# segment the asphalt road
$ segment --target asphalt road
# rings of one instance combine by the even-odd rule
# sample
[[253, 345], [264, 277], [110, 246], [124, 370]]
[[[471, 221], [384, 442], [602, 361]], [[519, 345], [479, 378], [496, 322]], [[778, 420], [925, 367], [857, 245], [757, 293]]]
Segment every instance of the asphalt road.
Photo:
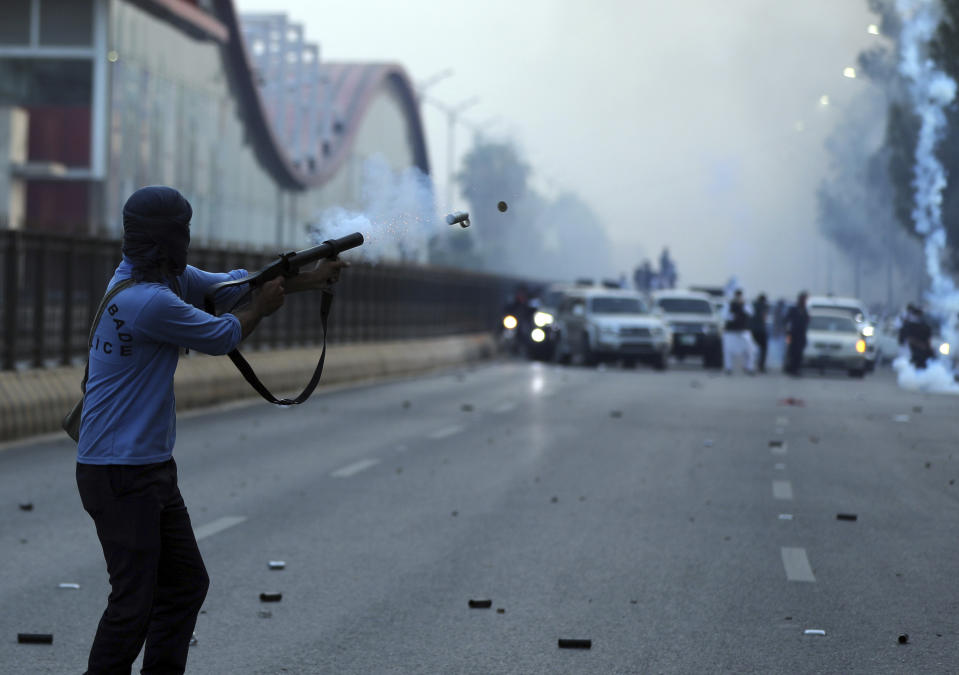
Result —
[[[959, 673], [959, 538], [959, 461], [953, 458], [959, 399], [899, 391], [888, 371], [861, 380], [814, 375], [795, 381], [778, 374], [754, 377], [709, 375], [690, 365], [667, 371], [563, 368], [512, 361], [422, 378], [322, 392], [300, 409], [281, 409], [258, 403], [181, 417], [176, 452], [181, 484], [213, 583], [196, 629], [188, 672], [205, 674], [350, 673]], [[0, 673], [80, 673], [108, 591], [105, 568], [92, 523], [82, 510], [74, 481], [74, 449], [64, 437], [0, 448]], [[17, 645], [17, 632], [53, 633], [53, 645]], [[590, 650], [559, 649], [560, 638], [590, 639]], [[259, 593], [282, 591], [281, 603], [260, 603]], [[470, 609], [469, 599], [490, 599], [491, 609]], [[282, 572], [268, 569], [270, 559], [287, 562]], [[856, 514], [856, 521], [837, 520], [837, 513]], [[782, 405], [790, 396], [805, 405]]]

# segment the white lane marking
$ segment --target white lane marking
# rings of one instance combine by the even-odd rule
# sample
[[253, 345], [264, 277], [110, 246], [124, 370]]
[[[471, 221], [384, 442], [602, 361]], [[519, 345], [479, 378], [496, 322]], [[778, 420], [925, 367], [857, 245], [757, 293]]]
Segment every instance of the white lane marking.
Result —
[[783, 455], [787, 454], [787, 444], [784, 440], [780, 445], [774, 446], [770, 448], [772, 453], [778, 455]]
[[780, 470], [781, 471], [786, 469], [786, 464], [784, 463], [778, 463], [774, 465], [774, 469], [776, 470]]
[[816, 582], [805, 549], [796, 547], [782, 547], [780, 552], [788, 581], [809, 582]]
[[463, 431], [464, 427], [457, 425], [453, 425], [453, 426], [442, 428], [433, 432], [427, 436], [432, 439], [438, 440], [452, 436]]
[[341, 468], [331, 473], [330, 476], [337, 478], [343, 478], [350, 477], [363, 471], [379, 463], [379, 459], [364, 459]]
[[243, 523], [247, 518], [244, 516], [225, 516], [204, 525], [194, 528], [194, 534], [197, 541], [207, 538], [236, 525]]
[[776, 426], [780, 427], [784, 427], [788, 425], [790, 423], [789, 422], [788, 418], [780, 416], [776, 418]]
[[785, 429], [782, 427], [777, 427], [775, 431], [777, 435], [784, 435], [785, 433]]
[[782, 500], [793, 500], [793, 491], [790, 481], [773, 481], [772, 488], [774, 498]]
[[780, 520], [789, 521], [793, 520], [793, 514], [783, 513], [778, 515], [778, 519]]
[[491, 412], [495, 414], [502, 414], [510, 412], [516, 409], [517, 405], [513, 402], [505, 402], [491, 409]]

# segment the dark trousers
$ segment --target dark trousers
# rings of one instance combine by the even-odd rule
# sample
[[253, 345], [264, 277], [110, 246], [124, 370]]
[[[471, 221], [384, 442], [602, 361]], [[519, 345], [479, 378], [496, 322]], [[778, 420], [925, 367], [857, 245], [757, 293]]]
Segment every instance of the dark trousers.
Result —
[[752, 333], [754, 340], [758, 347], [758, 352], [757, 367], [760, 372], [765, 372], [765, 367], [768, 348], [768, 335], [766, 330], [753, 330]]
[[803, 354], [806, 344], [805, 337], [791, 336], [787, 349], [785, 372], [795, 375], [800, 374], [802, 366]]
[[93, 518], [105, 557], [111, 588], [107, 607], [100, 621], [89, 657], [87, 675], [129, 675], [133, 662], [146, 642], [142, 674], [175, 674], [184, 673], [190, 641], [198, 614], [208, 589], [209, 579], [196, 542], [188, 513], [178, 488], [176, 466], [172, 459], [163, 463], [141, 466], [77, 464], [77, 484], [84, 508]]

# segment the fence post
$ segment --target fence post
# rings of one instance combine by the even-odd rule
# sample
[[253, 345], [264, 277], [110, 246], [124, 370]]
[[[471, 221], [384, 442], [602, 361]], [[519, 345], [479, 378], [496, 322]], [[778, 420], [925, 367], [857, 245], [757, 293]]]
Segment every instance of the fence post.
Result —
[[19, 231], [9, 231], [4, 234], [7, 241], [4, 264], [4, 341], [3, 370], [13, 370], [16, 366], [17, 319], [18, 314], [20, 253], [22, 236]]
[[46, 293], [47, 284], [46, 273], [46, 261], [48, 249], [48, 237], [42, 236], [34, 239], [35, 267], [33, 277], [33, 323], [32, 330], [33, 352], [32, 365], [37, 368], [44, 367], [46, 338], [45, 331], [45, 318], [47, 302]]
[[73, 309], [74, 295], [73, 291], [74, 257], [68, 244], [63, 255], [64, 263], [63, 272], [64, 284], [62, 300], [63, 304], [62, 321], [62, 342], [61, 361], [64, 366], [72, 364], [73, 330]]

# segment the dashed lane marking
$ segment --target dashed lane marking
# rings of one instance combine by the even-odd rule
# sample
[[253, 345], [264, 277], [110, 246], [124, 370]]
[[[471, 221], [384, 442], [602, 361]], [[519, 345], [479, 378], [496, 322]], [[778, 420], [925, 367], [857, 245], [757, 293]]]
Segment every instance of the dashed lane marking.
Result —
[[432, 432], [427, 436], [432, 439], [438, 440], [452, 436], [463, 431], [464, 427], [457, 425], [446, 427]]
[[793, 500], [793, 491], [790, 481], [773, 481], [772, 488], [774, 498], [782, 500]]
[[788, 581], [807, 582], [815, 582], [816, 580], [811, 568], [805, 549], [797, 547], [782, 547], [780, 552]]
[[780, 445], [770, 447], [771, 452], [776, 455], [783, 455], [787, 454], [787, 444], [784, 440]]
[[513, 402], [505, 402], [491, 409], [491, 412], [495, 414], [502, 414], [510, 412], [516, 409], [517, 405]]
[[213, 521], [198, 527], [194, 528], [195, 539], [199, 541], [242, 523], [247, 519], [245, 516], [226, 516]]
[[329, 476], [336, 478], [346, 478], [357, 474], [379, 463], [379, 460], [375, 459], [365, 459], [353, 463], [332, 472]]

